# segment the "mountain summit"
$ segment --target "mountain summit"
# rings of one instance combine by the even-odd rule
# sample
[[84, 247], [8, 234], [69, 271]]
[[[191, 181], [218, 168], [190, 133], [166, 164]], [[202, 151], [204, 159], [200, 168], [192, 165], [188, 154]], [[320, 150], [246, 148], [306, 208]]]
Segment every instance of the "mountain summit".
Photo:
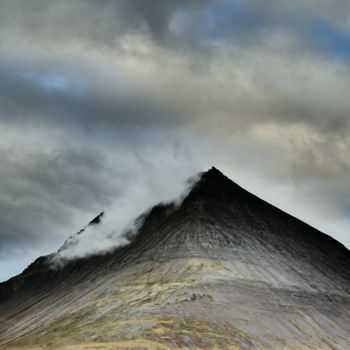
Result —
[[[350, 252], [335, 240], [244, 190], [213, 167], [203, 174], [180, 205], [172, 204], [158, 205], [142, 216], [142, 224], [129, 244], [104, 255], [97, 255], [69, 261], [60, 269], [51, 267], [52, 255], [39, 258], [21, 274], [0, 285], [0, 349], [261, 349], [341, 350], [350, 349]], [[97, 225], [104, 218], [101, 213], [93, 224]]]

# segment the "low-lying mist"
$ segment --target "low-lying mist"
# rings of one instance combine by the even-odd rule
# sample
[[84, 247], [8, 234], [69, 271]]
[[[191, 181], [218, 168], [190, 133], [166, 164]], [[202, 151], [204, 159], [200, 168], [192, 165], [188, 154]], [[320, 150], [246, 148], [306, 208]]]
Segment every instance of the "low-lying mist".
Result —
[[[101, 213], [81, 230], [71, 235], [51, 258], [52, 267], [57, 268], [62, 267], [68, 261], [95, 255], [108, 253], [119, 247], [127, 245], [135, 238], [147, 215], [151, 210], [154, 205], [165, 204], [172, 203], [174, 208], [179, 207], [194, 185], [200, 178], [201, 172], [183, 182], [179, 191], [180, 195], [174, 196], [173, 191], [150, 195], [140, 192], [141, 189], [136, 186], [129, 194], [127, 202], [122, 203], [118, 202], [106, 211]], [[159, 201], [150, 203], [153, 200], [159, 196]], [[175, 185], [175, 190], [179, 187]]]

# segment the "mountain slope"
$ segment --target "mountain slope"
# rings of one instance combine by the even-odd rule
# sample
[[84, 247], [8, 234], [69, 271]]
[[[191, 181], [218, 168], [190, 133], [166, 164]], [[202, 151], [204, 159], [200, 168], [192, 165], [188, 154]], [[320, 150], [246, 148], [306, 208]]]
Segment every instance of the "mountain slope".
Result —
[[137, 235], [130, 244], [109, 254], [71, 261], [59, 270], [50, 268], [51, 256], [41, 257], [21, 274], [0, 285], [0, 349], [78, 348], [149, 349], [337, 349], [350, 349], [350, 252], [333, 239], [249, 193], [227, 178], [213, 167], [204, 174], [178, 208], [173, 204], [156, 206], [147, 215]]

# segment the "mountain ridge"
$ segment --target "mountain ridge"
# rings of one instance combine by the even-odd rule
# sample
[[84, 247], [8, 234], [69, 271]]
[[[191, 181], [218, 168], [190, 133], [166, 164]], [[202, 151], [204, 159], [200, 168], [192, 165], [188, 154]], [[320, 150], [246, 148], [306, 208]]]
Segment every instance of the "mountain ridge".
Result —
[[[139, 336], [150, 346], [154, 346], [176, 348], [180, 346], [191, 349], [215, 348], [230, 349], [234, 346], [244, 349], [350, 349], [347, 336], [350, 332], [349, 318], [350, 312], [350, 252], [337, 241], [248, 192], [213, 167], [204, 172], [180, 205], [173, 203], [156, 205], [142, 217], [142, 225], [129, 244], [103, 255], [97, 255], [69, 261], [60, 269], [51, 269], [49, 264], [51, 255], [39, 258], [21, 274], [0, 285], [0, 319], [5, 325], [5, 336], [0, 336], [0, 344], [13, 344], [21, 348], [29, 345], [46, 346], [49, 340], [44, 335], [56, 328], [58, 336], [51, 335], [50, 341], [59, 346], [84, 343], [78, 330], [84, 329], [91, 341], [96, 336], [108, 346], [117, 340], [119, 348], [124, 349], [122, 341], [131, 341], [136, 350]], [[138, 325], [121, 331], [108, 329], [107, 324], [117, 324], [136, 318]], [[72, 322], [72, 312], [80, 321], [68, 331], [64, 325]], [[192, 327], [192, 322], [212, 334], [208, 335]], [[176, 329], [176, 335], [167, 327], [169, 321]], [[206, 345], [200, 345], [198, 338], [205, 339]], [[199, 336], [187, 338], [188, 331]], [[148, 318], [156, 320], [150, 325]]]
[[[256, 201], [261, 205], [266, 205], [269, 209], [289, 218], [296, 223], [309, 228], [312, 233], [316, 235], [316, 240], [320, 236], [330, 244], [343, 251], [345, 254], [349, 252], [347, 248], [330, 236], [315, 229], [310, 225], [272, 205], [260, 198], [253, 195], [228, 178], [213, 166], [207, 171], [202, 173], [199, 179], [193, 186], [187, 195], [179, 205], [174, 202], [164, 203], [160, 203], [154, 206], [149, 210], [139, 216], [138, 220], [142, 222], [142, 225], [149, 226], [153, 220], [159, 220], [162, 216], [165, 219], [174, 212], [184, 207], [185, 211], [190, 210], [190, 216], [195, 217], [201, 214], [192, 212], [194, 207], [199, 210], [198, 204], [204, 198], [206, 202], [210, 204], [224, 202], [223, 196], [219, 190], [230, 188], [232, 195], [238, 196], [238, 201], [242, 203], [242, 198]], [[11, 278], [7, 281], [0, 283], [0, 297], [5, 298], [5, 294], [2, 291], [6, 283], [19, 276], [25, 275], [32, 270], [38, 267], [46, 272], [56, 275], [61, 269], [53, 266], [52, 259], [56, 253], [52, 253], [48, 255], [39, 257], [32, 263], [20, 274]], [[72, 259], [65, 262], [63, 270], [75, 264], [80, 260], [84, 262], [91, 260], [97, 259], [104, 256], [109, 257], [115, 254], [123, 255], [124, 253], [134, 249], [135, 244], [133, 240], [137, 240], [140, 230], [136, 235], [130, 236], [131, 242], [125, 246], [116, 248], [110, 252], [93, 254], [85, 257]], [[87, 226], [98, 225], [103, 218], [104, 212], [101, 212], [82, 229], [75, 234], [82, 235]], [[67, 248], [69, 237], [57, 251], [59, 252]], [[183, 217], [189, 214], [182, 212]], [[303, 237], [303, 239], [310, 239], [310, 237]], [[203, 217], [201, 220], [207, 220]]]

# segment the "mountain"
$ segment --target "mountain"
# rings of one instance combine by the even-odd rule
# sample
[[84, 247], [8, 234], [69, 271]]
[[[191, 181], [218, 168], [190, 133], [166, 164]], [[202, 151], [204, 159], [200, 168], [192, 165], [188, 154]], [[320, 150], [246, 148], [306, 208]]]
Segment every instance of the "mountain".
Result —
[[[98, 255], [69, 261], [61, 268], [53, 268], [51, 263], [53, 255], [39, 258], [21, 274], [0, 285], [0, 349], [242, 349], [256, 349], [343, 350], [350, 349], [350, 252], [340, 243], [246, 191], [226, 177], [217, 169], [213, 168], [204, 173], [180, 205], [170, 204], [156, 206], [142, 218], [143, 222], [136, 235], [129, 244], [104, 255]], [[96, 224], [104, 218], [102, 213], [91, 223]]]

